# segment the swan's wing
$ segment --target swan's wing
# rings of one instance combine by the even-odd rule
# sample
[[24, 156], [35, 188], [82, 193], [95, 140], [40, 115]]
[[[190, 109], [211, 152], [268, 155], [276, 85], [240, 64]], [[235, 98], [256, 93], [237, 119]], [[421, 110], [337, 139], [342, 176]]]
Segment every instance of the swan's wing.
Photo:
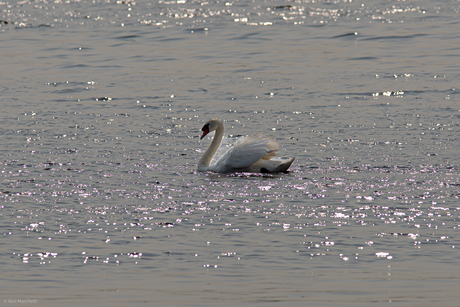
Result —
[[276, 152], [279, 150], [279, 146], [278, 142], [273, 139], [268, 139], [267, 137], [267, 154], [261, 158], [264, 159], [269, 160], [272, 158], [276, 156]]
[[252, 135], [238, 140], [233, 147], [228, 150], [217, 162], [219, 166], [228, 171], [236, 169], [243, 169], [252, 165], [261, 159], [269, 159], [276, 155], [276, 151], [279, 149], [279, 145], [276, 141], [259, 134], [255, 135]]

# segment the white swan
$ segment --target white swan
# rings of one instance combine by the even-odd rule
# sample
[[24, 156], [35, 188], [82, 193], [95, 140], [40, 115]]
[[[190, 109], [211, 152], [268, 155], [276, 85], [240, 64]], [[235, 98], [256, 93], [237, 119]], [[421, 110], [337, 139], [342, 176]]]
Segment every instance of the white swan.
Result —
[[215, 134], [209, 147], [199, 161], [197, 170], [201, 172], [210, 171], [220, 173], [245, 172], [265, 173], [284, 172], [291, 166], [295, 158], [281, 160], [272, 158], [276, 156], [276, 152], [279, 148], [279, 144], [274, 140], [259, 134], [249, 136], [238, 140], [233, 147], [223, 154], [215, 164], [210, 165], [211, 160], [221, 144], [224, 132], [224, 125], [220, 120], [212, 119], [205, 124], [202, 129], [203, 133], [201, 139], [210, 132], [215, 131]]

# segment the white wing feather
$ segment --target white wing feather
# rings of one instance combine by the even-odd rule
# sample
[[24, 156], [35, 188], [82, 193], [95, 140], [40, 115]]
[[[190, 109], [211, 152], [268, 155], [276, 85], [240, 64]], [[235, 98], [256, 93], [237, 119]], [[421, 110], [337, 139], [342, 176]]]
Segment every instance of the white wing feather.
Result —
[[252, 135], [238, 140], [232, 148], [231, 148], [217, 161], [215, 166], [221, 170], [228, 172], [249, 167], [261, 159], [269, 159], [276, 156], [276, 152], [279, 148], [279, 144], [274, 140], [259, 134], [255, 135]]

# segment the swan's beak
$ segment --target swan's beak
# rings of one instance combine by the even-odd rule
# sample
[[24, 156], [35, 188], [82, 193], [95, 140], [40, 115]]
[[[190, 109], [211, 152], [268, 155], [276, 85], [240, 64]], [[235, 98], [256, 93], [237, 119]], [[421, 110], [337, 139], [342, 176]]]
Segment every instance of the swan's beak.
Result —
[[204, 128], [203, 129], [203, 133], [200, 139], [200, 140], [204, 138], [209, 132], [209, 130]]

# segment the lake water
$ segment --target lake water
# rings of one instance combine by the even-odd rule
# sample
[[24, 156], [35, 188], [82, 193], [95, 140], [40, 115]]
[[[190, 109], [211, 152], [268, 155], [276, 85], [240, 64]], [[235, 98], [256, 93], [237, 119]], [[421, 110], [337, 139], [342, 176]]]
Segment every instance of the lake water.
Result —
[[[0, 208], [0, 298], [4, 305], [75, 306], [457, 306], [460, 299], [459, 251], [460, 247], [460, 54], [460, 1], [115, 1], [35, 1], [0, 1], [0, 104], [1, 203]], [[297, 157], [288, 174], [241, 174], [225, 175], [196, 173], [196, 165], [211, 139], [199, 140], [201, 126], [211, 118], [223, 119], [228, 140], [259, 132], [278, 139], [281, 156]]]

